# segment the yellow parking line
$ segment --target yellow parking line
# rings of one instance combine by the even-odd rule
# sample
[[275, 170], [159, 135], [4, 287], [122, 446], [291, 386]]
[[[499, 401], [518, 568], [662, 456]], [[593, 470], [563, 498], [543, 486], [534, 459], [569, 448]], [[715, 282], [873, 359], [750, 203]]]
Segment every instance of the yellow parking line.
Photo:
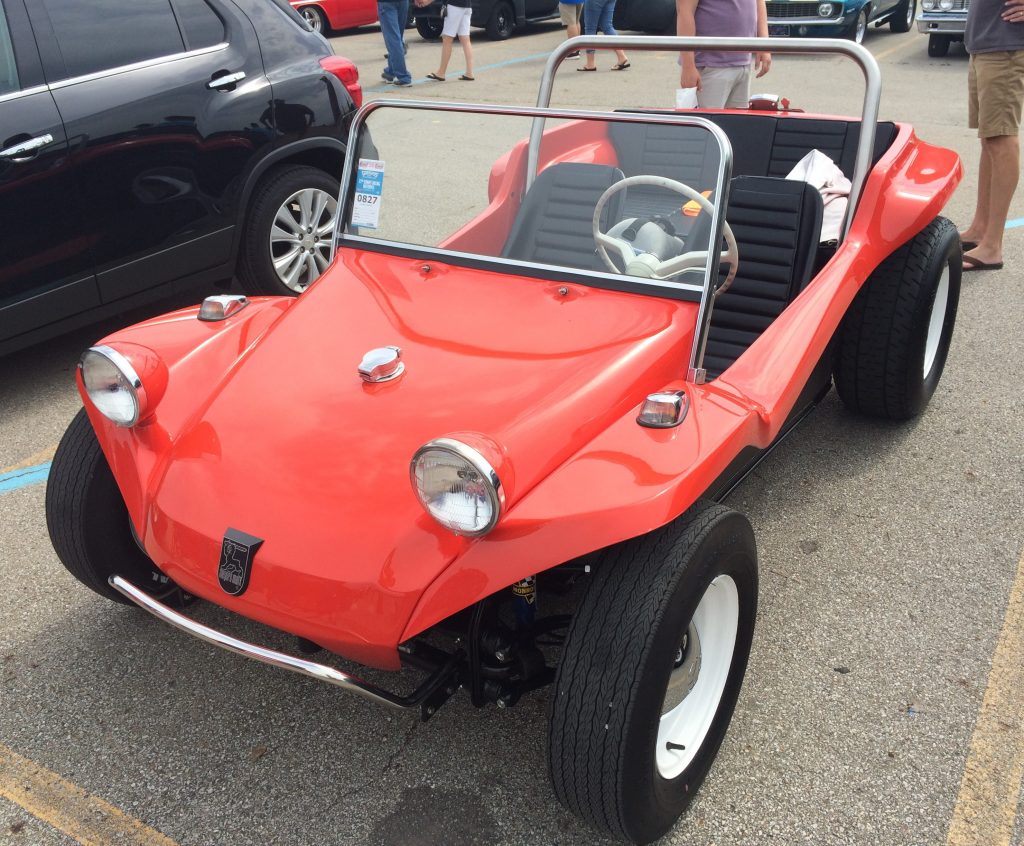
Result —
[[174, 841], [60, 776], [0, 745], [0, 796], [20, 806], [37, 818], [69, 836], [84, 846], [177, 846]]
[[917, 46], [923, 49], [926, 45], [925, 41], [918, 38], [903, 38], [895, 45], [885, 50], [880, 51], [874, 54], [876, 61], [880, 63], [884, 59], [903, 51], [909, 47]]
[[947, 846], [1008, 846], [1013, 833], [1018, 802], [1024, 777], [1024, 706], [1021, 699], [1024, 682], [1024, 555], [1022, 553], [1011, 592], [1003, 626], [993, 659], [986, 690], [974, 731], [957, 801], [947, 837]]
[[33, 455], [11, 466], [0, 469], [0, 475], [39, 464], [43, 464], [52, 459], [56, 450], [56, 446], [52, 446]]

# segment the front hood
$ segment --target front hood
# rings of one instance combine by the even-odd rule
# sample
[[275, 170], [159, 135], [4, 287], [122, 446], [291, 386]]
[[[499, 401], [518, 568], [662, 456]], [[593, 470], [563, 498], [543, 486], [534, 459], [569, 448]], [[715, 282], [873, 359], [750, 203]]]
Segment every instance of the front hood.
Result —
[[[694, 306], [674, 301], [373, 254], [356, 252], [341, 257], [225, 378], [171, 448], [164, 475], [152, 488], [148, 538], [169, 574], [201, 594], [226, 598], [216, 587], [214, 552], [205, 553], [199, 571], [182, 548], [183, 535], [217, 545], [228, 526], [264, 538], [244, 600], [270, 599], [271, 591], [288, 590], [296, 620], [304, 619], [329, 585], [334, 609], [358, 607], [371, 615], [396, 616], [470, 541], [454, 537], [425, 514], [409, 483], [409, 461], [416, 449], [431, 439], [473, 432], [491, 441], [507, 497], [506, 511], [566, 459], [652, 392], [685, 374]], [[400, 346], [406, 370], [398, 380], [373, 385], [362, 382], [356, 370], [366, 351], [388, 345]], [[302, 586], [322, 594], [302, 599]]]

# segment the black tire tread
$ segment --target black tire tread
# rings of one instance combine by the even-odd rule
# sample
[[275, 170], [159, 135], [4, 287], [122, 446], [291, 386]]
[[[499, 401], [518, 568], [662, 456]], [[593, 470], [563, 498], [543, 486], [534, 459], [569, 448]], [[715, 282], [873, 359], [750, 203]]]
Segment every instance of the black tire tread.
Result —
[[853, 410], [872, 416], [894, 420], [908, 419], [918, 412], [911, 399], [906, 377], [912, 347], [910, 340], [916, 324], [917, 306], [929, 258], [940, 248], [941, 242], [956, 233], [955, 226], [946, 218], [936, 217], [918, 234], [887, 257], [875, 270], [859, 291], [843, 321], [834, 372], [837, 390], [844, 403]]
[[108, 573], [98, 570], [90, 553], [88, 540], [84, 528], [89, 525], [87, 511], [90, 492], [94, 485], [116, 485], [113, 478], [85, 410], [81, 409], [74, 417], [59, 444], [52, 462], [46, 489], [46, 516], [48, 533], [55, 551], [66, 568], [74, 577], [101, 596], [125, 604], [130, 602], [107, 584]]
[[[651, 646], [647, 633], [656, 628], [676, 586], [678, 571], [664, 565], [676, 545], [696, 546], [715, 520], [730, 510], [703, 500], [684, 514], [685, 528], [680, 532], [676, 523], [629, 543], [606, 550], [586, 597], [574, 616], [567, 637], [567, 645], [556, 676], [548, 736], [549, 769], [557, 799], [593, 826], [627, 839], [631, 838], [620, 808], [620, 787], [609, 775], [622, 772], [630, 713], [621, 709], [599, 718], [597, 711], [603, 701], [630, 701], [628, 693], [634, 686]], [[592, 729], [603, 720], [615, 739], [609, 743]], [[617, 661], [616, 667], [608, 667], [609, 660]]]

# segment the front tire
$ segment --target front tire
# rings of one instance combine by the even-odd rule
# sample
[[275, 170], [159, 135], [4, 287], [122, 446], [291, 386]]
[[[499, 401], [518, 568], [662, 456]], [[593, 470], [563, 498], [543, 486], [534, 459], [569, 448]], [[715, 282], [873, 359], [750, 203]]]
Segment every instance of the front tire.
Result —
[[505, 0], [498, 0], [486, 25], [486, 33], [491, 40], [507, 40], [512, 34], [515, 27], [515, 13], [513, 7]]
[[945, 57], [948, 53], [950, 48], [951, 40], [950, 36], [933, 34], [929, 36], [927, 52], [929, 57], [936, 58], [940, 58]]
[[239, 284], [247, 293], [255, 295], [298, 295], [317, 279], [329, 263], [337, 208], [338, 181], [317, 168], [301, 165], [285, 165], [272, 170], [261, 180], [254, 191], [243, 232], [238, 271]]
[[938, 216], [922, 231], [884, 260], [875, 270], [858, 293], [841, 325], [834, 374], [838, 393], [848, 408], [867, 415], [892, 420], [907, 420], [923, 412], [941, 377], [954, 329], [962, 272], [962, 254], [957, 230], [949, 220]]
[[637, 843], [648, 843], [668, 831], [691, 802], [717, 754], [736, 705], [751, 646], [757, 602], [756, 551], [752, 528], [743, 515], [709, 502], [700, 502], [669, 526], [604, 551], [597, 565], [596, 575], [574, 617], [556, 678], [549, 727], [548, 762], [555, 793], [563, 804], [594, 827]]
[[112, 575], [120, 575], [164, 601], [183, 604], [193, 598], [180, 592], [177, 586], [161, 573], [135, 542], [127, 509], [85, 410], [81, 409], [71, 422], [60, 442], [53, 459], [47, 483], [45, 505], [47, 526], [52, 545], [62, 563], [75, 578], [104, 598], [126, 604], [133, 604], [110, 586], [107, 580]]
[[868, 27], [870, 10], [867, 5], [861, 9], [856, 18], [852, 23], [847, 31], [845, 38], [859, 44], [863, 42]]

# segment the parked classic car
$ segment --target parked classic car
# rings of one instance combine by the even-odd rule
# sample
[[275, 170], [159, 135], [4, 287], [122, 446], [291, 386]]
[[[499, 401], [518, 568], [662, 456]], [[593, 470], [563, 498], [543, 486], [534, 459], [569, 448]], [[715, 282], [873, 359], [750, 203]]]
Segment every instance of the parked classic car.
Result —
[[337, 185], [348, 121], [362, 97], [357, 69], [308, 28], [284, 0], [164, 0], [92, 0], [87, 6], [73, 0], [0, 0], [0, 191], [6, 211], [0, 241], [0, 354], [193, 286], [228, 282], [234, 274], [249, 293], [301, 291], [328, 263]]
[[330, 30], [343, 30], [376, 23], [378, 19], [377, 4], [376, 0], [317, 0], [313, 2], [306, 0], [289, 0], [291, 6], [296, 9], [314, 31], [325, 33]]
[[[325, 681], [387, 706], [431, 715], [462, 687], [476, 705], [512, 706], [527, 692], [552, 683], [547, 757], [555, 793], [567, 807], [599, 829], [640, 844], [656, 839], [674, 824], [707, 774], [730, 722], [746, 669], [757, 609], [757, 554], [750, 522], [720, 501], [833, 387], [852, 410], [891, 421], [922, 413], [940, 379], [955, 324], [962, 255], [956, 228], [939, 214], [962, 175], [956, 153], [921, 142], [909, 125], [877, 121], [880, 75], [871, 53], [857, 44], [819, 41], [773, 44], [775, 52], [826, 51], [852, 57], [864, 71], [868, 90], [861, 119], [765, 111], [610, 113], [380, 100], [362, 107], [353, 123], [343, 175], [335, 258], [326, 273], [300, 298], [226, 296], [117, 332], [84, 353], [76, 378], [85, 407], [72, 421], [53, 460], [46, 496], [48, 532], [69, 572], [106, 599], [137, 604], [165, 622], [231, 651]], [[304, 653], [322, 648], [375, 668], [426, 673], [413, 694], [401, 695], [329, 664], [258, 647], [178, 611], [195, 596], [294, 635]], [[847, 211], [833, 234], [823, 233], [823, 197], [813, 185], [781, 177], [812, 149], [828, 155], [853, 181]], [[722, 48], [721, 40], [630, 37], [563, 41], [548, 62], [537, 102], [549, 104], [555, 71], [569, 51], [589, 46], [647, 49]], [[461, 149], [460, 176], [479, 191], [422, 191], [422, 149]], [[753, 38], [735, 48], [767, 49], [767, 41]]]
[[[768, 0], [767, 7], [769, 36], [774, 37], [843, 37], [861, 43], [869, 25], [879, 26], [888, 23], [893, 32], [907, 32], [913, 27], [916, 0], [839, 0], [824, 2], [816, 0]], [[661, 32], [675, 32], [675, 0], [617, 0], [615, 22], [616, 28]]]
[[[557, 18], [559, 14], [557, 0], [473, 0], [471, 26], [485, 29], [489, 39], [504, 40], [511, 36], [515, 30], [529, 23]], [[444, 3], [439, 0], [435, 0], [429, 6], [411, 9], [417, 30], [424, 39], [433, 40], [440, 38], [443, 25], [442, 14]]]
[[940, 58], [946, 56], [952, 42], [963, 42], [970, 0], [921, 0], [921, 11], [917, 20], [918, 31], [928, 35], [928, 56]]

